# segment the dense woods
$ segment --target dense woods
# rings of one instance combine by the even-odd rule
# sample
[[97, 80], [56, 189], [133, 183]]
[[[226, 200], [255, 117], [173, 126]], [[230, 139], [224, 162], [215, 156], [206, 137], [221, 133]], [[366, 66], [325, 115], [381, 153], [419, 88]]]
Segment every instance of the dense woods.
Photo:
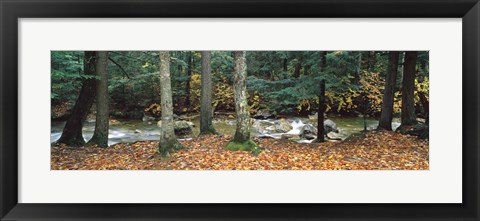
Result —
[[[52, 105], [52, 169], [289, 169], [428, 169], [429, 55], [426, 51], [86, 51], [52, 51], [52, 81], [51, 101]], [[233, 163], [239, 156], [252, 157], [251, 164]], [[388, 164], [381, 166], [373, 156]], [[88, 166], [85, 159], [90, 159]]]

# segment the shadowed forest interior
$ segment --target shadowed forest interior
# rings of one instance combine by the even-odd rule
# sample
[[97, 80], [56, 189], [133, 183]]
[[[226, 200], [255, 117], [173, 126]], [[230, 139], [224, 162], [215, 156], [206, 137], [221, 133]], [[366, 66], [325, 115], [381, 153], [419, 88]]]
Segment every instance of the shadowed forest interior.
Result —
[[51, 51], [51, 170], [356, 170], [429, 170], [429, 51]]

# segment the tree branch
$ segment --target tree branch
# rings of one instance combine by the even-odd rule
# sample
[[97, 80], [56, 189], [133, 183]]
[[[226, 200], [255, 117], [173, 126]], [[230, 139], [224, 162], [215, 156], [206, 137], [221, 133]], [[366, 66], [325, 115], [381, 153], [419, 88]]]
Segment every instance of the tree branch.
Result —
[[126, 71], [125, 71], [123, 67], [111, 58], [109, 57], [108, 59], [113, 63], [119, 67], [119, 68], [124, 74], [129, 80], [130, 78], [130, 77]]

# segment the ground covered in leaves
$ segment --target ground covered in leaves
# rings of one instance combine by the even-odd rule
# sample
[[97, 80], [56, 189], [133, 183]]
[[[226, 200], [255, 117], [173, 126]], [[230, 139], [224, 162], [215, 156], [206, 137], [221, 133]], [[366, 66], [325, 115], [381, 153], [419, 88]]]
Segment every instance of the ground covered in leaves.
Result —
[[421, 140], [413, 136], [400, 134], [396, 132], [373, 131], [346, 141], [305, 144], [285, 140], [267, 139], [256, 139], [255, 142], [261, 147], [262, 152], [256, 156], [249, 152], [241, 151], [233, 152], [226, 149], [225, 147], [231, 136], [220, 137], [216, 135], [204, 136], [190, 140], [181, 142], [185, 149], [172, 154], [169, 158], [160, 158], [157, 149], [158, 142], [154, 141], [139, 142], [128, 144], [117, 144], [107, 148], [89, 147], [74, 148], [63, 146], [53, 146], [51, 152], [51, 170], [142, 170], [146, 169], [161, 170], [429, 170], [429, 149], [428, 140]]

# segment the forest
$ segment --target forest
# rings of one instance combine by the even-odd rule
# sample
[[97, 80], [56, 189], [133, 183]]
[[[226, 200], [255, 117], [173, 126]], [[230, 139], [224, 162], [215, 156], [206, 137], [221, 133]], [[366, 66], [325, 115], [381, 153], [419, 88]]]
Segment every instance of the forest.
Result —
[[51, 51], [51, 170], [429, 170], [429, 51]]

